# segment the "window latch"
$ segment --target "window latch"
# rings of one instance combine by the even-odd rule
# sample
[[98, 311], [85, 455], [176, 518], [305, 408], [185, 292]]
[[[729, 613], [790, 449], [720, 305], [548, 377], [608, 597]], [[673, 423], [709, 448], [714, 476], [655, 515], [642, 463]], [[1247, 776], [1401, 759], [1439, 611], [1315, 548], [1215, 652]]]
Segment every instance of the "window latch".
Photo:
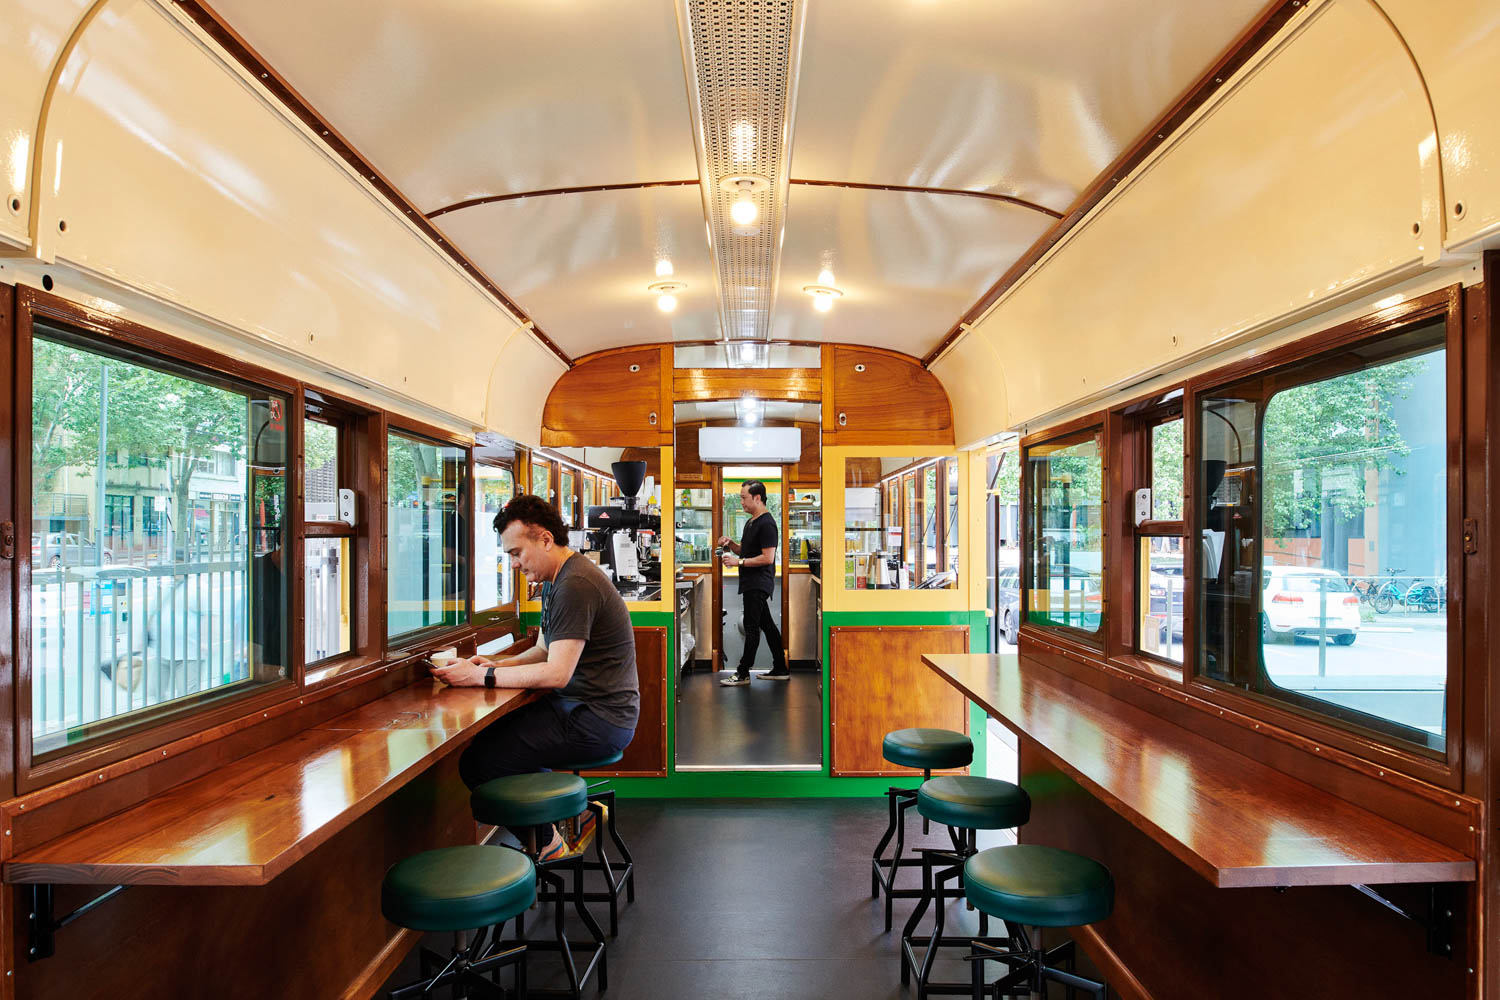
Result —
[[[1463, 550], [1466, 555], [1473, 555], [1479, 552], [1478, 536], [1478, 523], [1476, 518], [1465, 518], [1463, 522]], [[5, 527], [9, 527], [8, 523]]]
[[0, 526], [0, 558], [8, 559], [15, 559], [15, 527], [13, 521], [4, 521]]

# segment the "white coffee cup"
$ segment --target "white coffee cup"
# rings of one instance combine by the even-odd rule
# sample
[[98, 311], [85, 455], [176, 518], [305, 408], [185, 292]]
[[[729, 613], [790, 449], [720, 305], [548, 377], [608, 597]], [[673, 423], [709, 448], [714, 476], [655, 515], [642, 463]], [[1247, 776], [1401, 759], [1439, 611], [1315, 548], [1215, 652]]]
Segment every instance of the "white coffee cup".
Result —
[[445, 667], [455, 662], [458, 658], [456, 647], [450, 647], [443, 650], [435, 651], [429, 655], [429, 660], [433, 666], [440, 667]]

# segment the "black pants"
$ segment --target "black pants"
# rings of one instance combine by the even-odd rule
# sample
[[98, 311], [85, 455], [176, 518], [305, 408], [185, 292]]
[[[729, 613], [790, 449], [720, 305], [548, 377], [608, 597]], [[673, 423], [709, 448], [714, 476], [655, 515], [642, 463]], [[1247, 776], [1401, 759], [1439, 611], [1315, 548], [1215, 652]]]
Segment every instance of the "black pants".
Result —
[[768, 606], [770, 595], [760, 591], [747, 591], [741, 595], [744, 609], [745, 640], [743, 654], [736, 671], [739, 676], [748, 676], [757, 654], [762, 630], [764, 630], [771, 654], [773, 672], [784, 673], [787, 669], [781, 634]]
[[[481, 732], [463, 752], [459, 762], [460, 777], [470, 789], [498, 777], [557, 769], [601, 758], [628, 746], [634, 733], [606, 722], [585, 705], [565, 701], [554, 693], [505, 715]], [[545, 846], [552, 836], [550, 825], [535, 828], [540, 846]], [[510, 830], [522, 844], [526, 844], [527, 828]]]

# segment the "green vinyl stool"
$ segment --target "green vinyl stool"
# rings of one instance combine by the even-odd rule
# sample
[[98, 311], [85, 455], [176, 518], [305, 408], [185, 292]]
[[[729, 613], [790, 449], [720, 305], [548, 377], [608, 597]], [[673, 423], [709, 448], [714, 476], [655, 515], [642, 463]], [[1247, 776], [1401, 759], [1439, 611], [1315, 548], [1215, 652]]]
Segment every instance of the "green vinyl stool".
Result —
[[[548, 940], [525, 938], [524, 920], [518, 920], [517, 943], [537, 951], [557, 951], [561, 955], [569, 986], [566, 994], [578, 1000], [590, 976], [597, 970], [600, 993], [608, 987], [604, 932], [587, 907], [583, 886], [583, 858], [581, 853], [548, 860], [537, 859], [543, 844], [538, 844], [535, 828], [578, 816], [588, 809], [587, 784], [580, 776], [555, 772], [541, 772], [505, 776], [483, 783], [471, 791], [471, 807], [474, 817], [482, 823], [527, 830], [522, 845], [536, 866], [537, 902], [554, 904], [554, 935]], [[590, 933], [594, 947], [581, 972], [565, 932], [565, 904], [569, 899]], [[571, 892], [560, 871], [574, 874]]]
[[[977, 940], [972, 956], [971, 997], [981, 998], [990, 990], [996, 998], [1017, 993], [1044, 993], [1046, 981], [1060, 982], [1069, 990], [1086, 990], [1102, 1000], [1108, 1000], [1108, 985], [1074, 974], [1075, 947], [1072, 939], [1048, 951], [1032, 941], [1025, 927], [1076, 927], [1101, 921], [1111, 915], [1114, 898], [1114, 881], [1107, 867], [1088, 857], [1060, 849], [1036, 845], [1012, 845], [983, 850], [967, 859], [964, 868], [966, 898], [981, 912], [1005, 921], [1012, 945], [1006, 950]], [[1003, 961], [1008, 971], [992, 984], [983, 983], [983, 967], [986, 960]], [[1057, 967], [1066, 962], [1067, 971]]]
[[[983, 943], [995, 948], [1012, 946], [1010, 937], [989, 937], [988, 914], [980, 909], [978, 938], [945, 935], [945, 901], [965, 895], [964, 866], [969, 859], [978, 855], [977, 831], [1018, 828], [1028, 821], [1031, 805], [1029, 795], [1014, 783], [976, 776], [943, 776], [926, 781], [917, 792], [917, 810], [924, 818], [947, 826], [953, 848], [921, 848], [922, 882], [918, 903], [903, 929], [901, 944], [901, 982], [905, 985], [916, 968], [918, 1000], [924, 1000], [931, 993], [968, 994], [969, 983], [932, 983], [931, 973], [938, 950], [944, 947], [971, 947]], [[934, 910], [934, 926], [931, 934], [919, 935], [914, 932], [930, 905]], [[916, 946], [924, 947], [920, 963], [917, 959]], [[959, 883], [952, 891], [946, 887], [949, 880]]]
[[[400, 927], [427, 932], [453, 932], [455, 941], [452, 955], [444, 965], [441, 956], [423, 947], [418, 950], [423, 979], [389, 992], [390, 1000], [426, 995], [445, 985], [468, 996], [506, 997], [506, 992], [488, 976], [505, 966], [514, 967], [516, 998], [526, 998], [526, 945], [501, 946], [504, 923], [523, 914], [536, 899], [536, 876], [532, 860], [522, 853], [502, 846], [468, 845], [431, 850], [399, 861], [387, 871], [380, 890], [383, 916]], [[470, 931], [477, 931], [472, 940], [466, 938]], [[442, 965], [434, 976], [432, 967]]]
[[[608, 902], [610, 937], [617, 936], [619, 897], [622, 886], [628, 902], [633, 902], [635, 897], [633, 858], [618, 832], [616, 821], [616, 799], [614, 790], [608, 787], [608, 779], [587, 784], [588, 808], [596, 817], [597, 825], [594, 841], [595, 859], [582, 862], [585, 871], [603, 873], [605, 890], [585, 893], [585, 899], [590, 902]], [[560, 769], [581, 777], [581, 771], [600, 769], [617, 763], [625, 756], [623, 749], [596, 760], [563, 765]], [[604, 833], [607, 828], [610, 839], [619, 853], [619, 860], [608, 858], [604, 844]]]
[[[920, 858], [904, 857], [906, 812], [917, 803], [917, 789], [891, 787], [884, 793], [888, 800], [889, 822], [873, 853], [872, 864], [871, 898], [877, 898], [885, 892], [884, 916], [886, 932], [892, 929], [892, 902], [898, 898], [920, 898], [924, 893], [914, 888], [898, 889], [893, 886], [901, 868], [917, 868], [921, 866]], [[965, 767], [972, 762], [974, 750], [972, 740], [964, 734], [941, 729], [912, 728], [892, 731], [883, 738], [882, 753], [884, 760], [897, 765], [922, 770], [923, 783], [931, 778], [931, 771]], [[881, 856], [894, 837], [895, 847], [890, 859]], [[928, 822], [924, 820], [923, 833], [928, 832]]]

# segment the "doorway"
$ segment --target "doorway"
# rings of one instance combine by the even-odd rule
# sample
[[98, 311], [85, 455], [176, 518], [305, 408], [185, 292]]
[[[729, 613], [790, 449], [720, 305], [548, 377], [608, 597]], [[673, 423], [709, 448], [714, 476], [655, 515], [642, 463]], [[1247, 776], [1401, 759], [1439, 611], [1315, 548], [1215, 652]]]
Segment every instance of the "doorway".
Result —
[[[769, 612], [782, 638], [782, 654], [793, 669], [788, 680], [766, 680], [755, 675], [772, 667], [771, 653], [762, 635], [749, 685], [725, 687], [719, 680], [734, 673], [746, 643], [738, 568], [724, 566], [719, 551], [711, 552], [711, 635], [701, 637], [710, 650], [701, 670], [684, 670], [679, 679], [676, 736], [677, 770], [758, 770], [819, 771], [822, 765], [822, 727], [821, 674], [814, 646], [817, 620], [816, 593], [809, 586], [809, 546], [805, 534], [819, 493], [789, 486], [792, 466], [733, 466], [709, 465], [712, 487], [707, 493], [712, 515], [712, 548], [724, 535], [740, 542], [749, 518], [741, 502], [741, 486], [752, 480], [765, 484], [767, 509], [777, 526], [778, 546]], [[789, 528], [798, 523], [803, 526], [795, 541]], [[703, 520], [701, 507], [688, 519]], [[794, 609], [789, 602], [794, 593], [800, 602]]]

